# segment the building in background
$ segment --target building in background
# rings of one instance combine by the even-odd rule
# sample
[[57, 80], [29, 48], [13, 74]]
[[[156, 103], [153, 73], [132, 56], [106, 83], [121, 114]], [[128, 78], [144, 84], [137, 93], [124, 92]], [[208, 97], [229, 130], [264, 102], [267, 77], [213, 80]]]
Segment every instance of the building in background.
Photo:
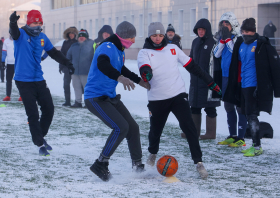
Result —
[[0, 30], [0, 34], [1, 38], [3, 35], [6, 39], [9, 35], [9, 18], [11, 14], [13, 11], [17, 11], [17, 14], [20, 15], [19, 23], [19, 27], [20, 27], [26, 24], [26, 17], [29, 10], [34, 9], [40, 10], [40, 4], [41, 0], [1, 0], [0, 13], [0, 25], [1, 23]]
[[[96, 38], [99, 30], [104, 24], [111, 25], [114, 31], [120, 22], [125, 20], [134, 24], [137, 29], [136, 43], [126, 52], [127, 58], [131, 58], [135, 59], [139, 50], [143, 47], [144, 41], [147, 35], [148, 26], [150, 22], [161, 21], [166, 28], [169, 23], [172, 23], [176, 31], [182, 38], [182, 45], [184, 50], [188, 55], [192, 40], [196, 37], [192, 30], [197, 21], [201, 18], [206, 18], [210, 20], [213, 29], [213, 33], [217, 31], [217, 26], [221, 15], [225, 12], [230, 11], [234, 12], [240, 24], [245, 18], [254, 17], [257, 22], [257, 30], [261, 35], [264, 27], [270, 19], [280, 30], [280, 0], [43, 0], [41, 4], [42, 12], [44, 20], [44, 31], [54, 43], [62, 39], [62, 34], [65, 29], [70, 26], [75, 26], [79, 29], [83, 28], [87, 29], [91, 38]], [[277, 31], [275, 37], [280, 37], [280, 31]]]

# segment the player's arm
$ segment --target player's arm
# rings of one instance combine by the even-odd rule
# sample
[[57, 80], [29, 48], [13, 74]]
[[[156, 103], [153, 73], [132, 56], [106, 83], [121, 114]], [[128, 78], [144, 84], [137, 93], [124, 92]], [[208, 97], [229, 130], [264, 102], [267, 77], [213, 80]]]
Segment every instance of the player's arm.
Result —
[[98, 56], [97, 61], [97, 66], [100, 71], [105, 75], [111, 79], [116, 80], [117, 82], [117, 80], [121, 75], [121, 73], [111, 65], [109, 56], [105, 55], [106, 54], [102, 54]]
[[66, 66], [69, 70], [69, 74], [73, 75], [75, 70], [73, 66], [73, 65], [70, 60], [66, 58], [64, 54], [60, 51], [59, 51], [54, 47], [50, 50], [46, 51], [49, 56], [57, 62], [61, 64]]
[[141, 76], [144, 81], [147, 82], [151, 80], [153, 76], [152, 67], [151, 69], [150, 63], [149, 56], [145, 50], [141, 50], [139, 53], [137, 58], [138, 64], [139, 69], [140, 73]]
[[123, 65], [121, 72], [121, 73], [123, 76], [128, 78], [134, 82], [138, 84], [140, 84], [138, 83], [142, 80], [141, 79], [138, 75], [131, 71]]
[[10, 19], [9, 28], [9, 32], [13, 39], [13, 40], [17, 40], [20, 36], [20, 32], [18, 27], [17, 22], [20, 17], [21, 16], [17, 16], [16, 13], [16, 11], [14, 11], [11, 15], [9, 19]]
[[221, 95], [221, 90], [218, 85], [214, 82], [213, 78], [198, 65], [194, 62], [194, 60], [186, 55], [185, 55], [183, 51], [177, 48], [179, 61], [182, 65], [183, 63], [183, 67], [190, 73], [193, 74], [201, 79], [206, 83], [210, 90], [213, 90], [217, 92]]

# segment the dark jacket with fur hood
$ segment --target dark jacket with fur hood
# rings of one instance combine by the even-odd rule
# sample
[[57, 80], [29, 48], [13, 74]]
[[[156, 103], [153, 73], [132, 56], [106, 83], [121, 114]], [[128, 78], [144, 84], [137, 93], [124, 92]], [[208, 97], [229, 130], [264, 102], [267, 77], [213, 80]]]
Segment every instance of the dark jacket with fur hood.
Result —
[[[65, 40], [63, 43], [61, 50], [62, 53], [66, 56], [69, 49], [70, 49], [71, 45], [77, 42], [78, 31], [76, 27], [70, 27], [66, 29], [63, 34], [63, 37]], [[63, 70], [68, 69], [63, 65], [59, 64], [60, 69], [64, 72], [68, 72], [69, 71], [65, 71]], [[69, 34], [70, 33], [74, 33], [75, 35], [74, 39], [70, 39]]]
[[[257, 79], [257, 89], [254, 95], [258, 101], [258, 105], [259, 111], [263, 111], [270, 114], [272, 110], [273, 99], [273, 95], [276, 97], [280, 97], [280, 63], [279, 56], [276, 51], [274, 47], [272, 47], [267, 37], [259, 36], [257, 40], [257, 46], [255, 52], [255, 59]], [[233, 49], [232, 59], [229, 71], [229, 75], [228, 84], [223, 100], [234, 104], [240, 107], [241, 95], [241, 83], [238, 83], [238, 79], [239, 71], [238, 66], [239, 62], [238, 57], [240, 45], [244, 42], [242, 37], [238, 37]]]
[[173, 44], [177, 45], [182, 51], [181, 38], [179, 35], [175, 34], [175, 35], [172, 40], [169, 40], [167, 37], [167, 35], [165, 35], [165, 38], [168, 44]]

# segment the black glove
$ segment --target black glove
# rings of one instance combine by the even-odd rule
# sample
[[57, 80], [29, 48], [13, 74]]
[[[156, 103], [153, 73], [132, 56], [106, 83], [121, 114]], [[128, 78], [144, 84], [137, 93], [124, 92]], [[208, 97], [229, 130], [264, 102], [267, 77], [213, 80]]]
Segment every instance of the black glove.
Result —
[[148, 71], [144, 71], [141, 76], [145, 83], [146, 82], [147, 82], [151, 80], [153, 76], [153, 74]]
[[17, 16], [16, 13], [16, 11], [14, 11], [10, 16], [9, 20], [11, 21], [9, 22], [16, 23], [17, 22], [20, 17], [21, 16]]
[[5, 70], [6, 69], [5, 62], [2, 62], [1, 67], [2, 70]]
[[220, 88], [215, 82], [211, 82], [208, 86], [210, 90], [216, 91], [219, 95], [222, 95], [222, 92]]
[[222, 36], [221, 34], [221, 39], [224, 40], [229, 39], [227, 38], [231, 38], [231, 33], [230, 33], [228, 28], [224, 26], [223, 26], [221, 30]]
[[68, 68], [69, 72], [70, 75], [74, 74], [75, 70], [75, 68], [74, 68], [72, 63], [70, 62], [65, 66]]

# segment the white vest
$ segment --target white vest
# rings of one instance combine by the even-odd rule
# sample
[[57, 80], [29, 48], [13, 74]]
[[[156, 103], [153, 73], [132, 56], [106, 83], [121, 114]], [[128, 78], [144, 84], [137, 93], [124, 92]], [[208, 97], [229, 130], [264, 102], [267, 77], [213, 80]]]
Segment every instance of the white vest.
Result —
[[3, 46], [2, 51], [7, 51], [6, 63], [9, 64], [15, 64], [14, 51], [14, 44], [12, 39], [11, 41], [8, 37], [7, 39], [5, 39]]

